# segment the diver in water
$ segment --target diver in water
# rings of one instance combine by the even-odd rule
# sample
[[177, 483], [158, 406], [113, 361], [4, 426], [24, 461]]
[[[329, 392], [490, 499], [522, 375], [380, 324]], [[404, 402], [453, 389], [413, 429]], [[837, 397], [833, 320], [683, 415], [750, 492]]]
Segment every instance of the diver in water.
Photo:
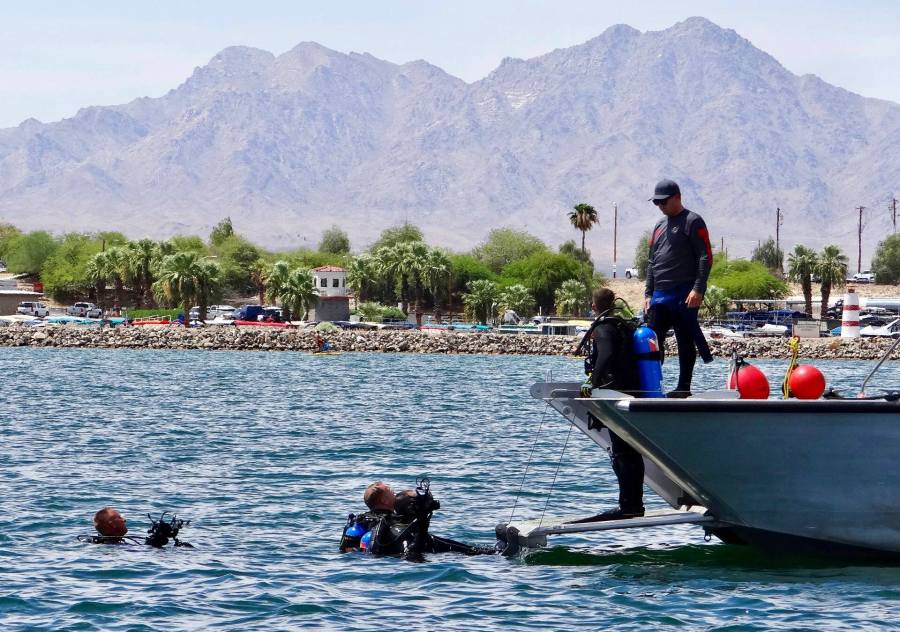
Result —
[[191, 521], [181, 520], [174, 515], [168, 520], [164, 519], [168, 512], [163, 512], [158, 520], [154, 520], [148, 513], [151, 524], [146, 537], [142, 539], [128, 535], [127, 521], [120, 512], [108, 506], [103, 508], [94, 514], [93, 521], [97, 534], [92, 536], [78, 535], [78, 541], [96, 544], [135, 545], [144, 545], [161, 548], [167, 545], [169, 540], [173, 540], [174, 546], [181, 547], [194, 548], [191, 544], [179, 540], [177, 536], [181, 528]]
[[493, 547], [470, 545], [430, 534], [429, 530], [432, 513], [440, 508], [440, 503], [430, 494], [430, 481], [426, 478], [418, 481], [416, 490], [405, 490], [395, 494], [388, 484], [379, 481], [368, 486], [364, 494], [364, 501], [370, 511], [358, 515], [350, 514], [344, 529], [340, 545], [340, 552], [361, 551], [377, 555], [397, 556], [420, 562], [424, 553], [439, 553], [450, 552], [472, 555], [495, 554], [499, 552]]

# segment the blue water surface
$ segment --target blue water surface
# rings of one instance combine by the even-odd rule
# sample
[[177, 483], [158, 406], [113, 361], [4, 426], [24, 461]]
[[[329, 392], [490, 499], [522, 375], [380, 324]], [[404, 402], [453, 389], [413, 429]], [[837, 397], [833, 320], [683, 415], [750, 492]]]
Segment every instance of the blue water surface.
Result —
[[[416, 476], [429, 475], [442, 508], [433, 519], [431, 531], [461, 540], [492, 545], [494, 525], [508, 519], [520, 488], [516, 517], [594, 512], [615, 504], [616, 487], [606, 454], [527, 392], [538, 379], [580, 380], [580, 362], [562, 357], [535, 357], [348, 354], [322, 357], [299, 353], [96, 350], [0, 348], [3, 395], [0, 416], [0, 630], [355, 629], [477, 630], [514, 629], [794, 629], [801, 630], [894, 628], [900, 618], [900, 568], [766, 556], [746, 547], [704, 542], [702, 529], [685, 526], [560, 538], [550, 548], [511, 558], [432, 555], [422, 564], [336, 552], [346, 514], [361, 509], [364, 486], [379, 478], [398, 488], [414, 486]], [[92, 513], [107, 504], [123, 511], [135, 536], [147, 530], [147, 512], [173, 511], [192, 523], [181, 533], [196, 549], [101, 546], [79, 543], [75, 536], [90, 533]], [[857, 386], [871, 362], [819, 362], [833, 385]], [[727, 367], [719, 361], [697, 369], [696, 386], [720, 387]], [[878, 375], [878, 386], [900, 386], [900, 365], [890, 364]], [[785, 362], [757, 362], [777, 382]], [[528, 477], [522, 475], [534, 445]]]

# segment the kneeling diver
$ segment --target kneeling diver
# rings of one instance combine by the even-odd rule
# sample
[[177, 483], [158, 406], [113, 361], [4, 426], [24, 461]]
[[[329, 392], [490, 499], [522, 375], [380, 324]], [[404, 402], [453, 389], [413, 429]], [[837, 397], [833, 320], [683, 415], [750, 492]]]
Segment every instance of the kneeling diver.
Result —
[[430, 534], [429, 530], [432, 513], [440, 507], [440, 503], [430, 494], [430, 480], [425, 478], [417, 481], [416, 490], [405, 490], [395, 494], [387, 484], [379, 481], [368, 486], [364, 494], [364, 501], [370, 511], [357, 515], [351, 514], [344, 528], [340, 546], [340, 552], [361, 551], [376, 555], [397, 556], [412, 560], [421, 561], [423, 553], [437, 553], [452, 552], [467, 555], [481, 555], [499, 553], [494, 547], [470, 545]]
[[81, 535], [77, 536], [79, 541], [96, 544], [131, 545], [144, 545], [161, 548], [167, 545], [170, 539], [174, 541], [174, 546], [181, 547], [194, 548], [191, 544], [178, 539], [178, 533], [183, 526], [189, 524], [190, 520], [180, 520], [174, 515], [168, 520], [164, 519], [168, 512], [163, 512], [158, 520], [154, 520], [148, 513], [151, 524], [146, 537], [142, 539], [128, 535], [127, 521], [120, 512], [108, 506], [94, 513], [93, 523], [98, 535]]

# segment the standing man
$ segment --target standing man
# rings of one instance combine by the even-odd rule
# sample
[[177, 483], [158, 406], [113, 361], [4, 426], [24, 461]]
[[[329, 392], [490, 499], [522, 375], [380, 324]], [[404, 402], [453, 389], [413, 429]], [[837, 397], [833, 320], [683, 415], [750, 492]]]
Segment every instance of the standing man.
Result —
[[679, 185], [671, 180], [662, 180], [657, 183], [651, 202], [666, 216], [656, 224], [650, 239], [644, 308], [646, 323], [656, 332], [663, 355], [666, 334], [670, 328], [674, 328], [679, 358], [679, 377], [676, 389], [668, 393], [668, 397], [689, 397], [693, 372], [698, 350], [705, 363], [712, 362], [712, 357], [708, 345], [699, 327], [698, 312], [703, 300], [712, 263], [712, 250], [706, 225], [701, 216], [683, 207]]

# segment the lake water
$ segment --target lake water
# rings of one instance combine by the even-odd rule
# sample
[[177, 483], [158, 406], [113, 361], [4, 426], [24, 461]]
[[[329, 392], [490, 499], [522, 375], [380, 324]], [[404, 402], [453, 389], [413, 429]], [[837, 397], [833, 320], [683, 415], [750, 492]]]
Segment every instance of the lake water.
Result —
[[[364, 486], [380, 478], [401, 489], [426, 473], [443, 508], [433, 518], [432, 532], [465, 541], [492, 544], [494, 525], [509, 518], [533, 444], [535, 456], [518, 503], [517, 517], [540, 515], [553, 483], [547, 514], [592, 513], [615, 504], [616, 487], [607, 456], [576, 430], [567, 441], [568, 423], [527, 394], [530, 384], [552, 373], [554, 379], [581, 379], [579, 362], [566, 358], [350, 354], [318, 358], [307, 354], [0, 348], [3, 396], [0, 417], [0, 630], [350, 629], [648, 629], [666, 626], [711, 629], [892, 629], [900, 619], [900, 568], [769, 557], [747, 548], [703, 541], [701, 528], [673, 527], [550, 540], [553, 547], [514, 558], [434, 555], [422, 564], [336, 552], [346, 514], [361, 509]], [[98, 546], [77, 542], [76, 535], [90, 533], [92, 512], [109, 503], [126, 514], [132, 535], [142, 535], [149, 523], [145, 514], [169, 510], [192, 522], [181, 534], [196, 549]], [[818, 363], [833, 384], [856, 386], [871, 363]], [[719, 361], [697, 369], [696, 387], [721, 385], [727, 366]], [[878, 380], [881, 385], [900, 386], [900, 365], [890, 364]], [[785, 362], [760, 362], [773, 381], [779, 381]]]

